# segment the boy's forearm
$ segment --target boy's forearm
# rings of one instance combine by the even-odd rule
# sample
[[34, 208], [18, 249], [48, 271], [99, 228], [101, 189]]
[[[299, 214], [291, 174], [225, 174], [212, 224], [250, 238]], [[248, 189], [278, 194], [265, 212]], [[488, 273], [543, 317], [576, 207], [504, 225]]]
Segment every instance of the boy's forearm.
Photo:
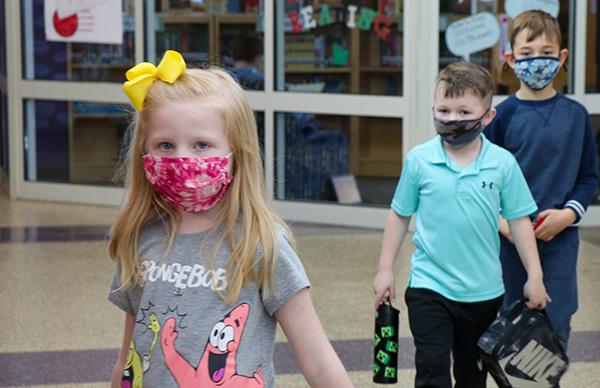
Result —
[[516, 247], [524, 267], [530, 279], [535, 278], [543, 278], [543, 274], [540, 261], [535, 237], [532, 225], [530, 219], [527, 217], [522, 217], [517, 219], [508, 221], [511, 233]]
[[408, 229], [410, 218], [398, 215], [392, 210], [390, 210], [385, 227], [379, 264], [379, 270], [392, 270], [393, 268], [395, 258], [397, 255]]

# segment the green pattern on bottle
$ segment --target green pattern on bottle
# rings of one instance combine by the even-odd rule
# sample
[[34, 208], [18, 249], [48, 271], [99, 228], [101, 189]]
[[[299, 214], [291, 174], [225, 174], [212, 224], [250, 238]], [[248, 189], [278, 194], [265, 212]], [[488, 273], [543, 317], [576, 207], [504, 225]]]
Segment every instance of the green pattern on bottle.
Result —
[[392, 326], [382, 326], [381, 329], [381, 336], [384, 338], [393, 337], [394, 335], [394, 327]]
[[383, 365], [387, 365], [389, 363], [390, 357], [387, 353], [381, 350], [378, 351], [376, 359], [377, 358]]
[[387, 378], [395, 378], [396, 376], [396, 369], [391, 367], [386, 367], [384, 371], [384, 376]]
[[397, 342], [389, 340], [390, 341], [387, 341], [385, 345], [385, 349], [389, 352], [393, 353], [397, 353], [398, 349], [398, 345]]

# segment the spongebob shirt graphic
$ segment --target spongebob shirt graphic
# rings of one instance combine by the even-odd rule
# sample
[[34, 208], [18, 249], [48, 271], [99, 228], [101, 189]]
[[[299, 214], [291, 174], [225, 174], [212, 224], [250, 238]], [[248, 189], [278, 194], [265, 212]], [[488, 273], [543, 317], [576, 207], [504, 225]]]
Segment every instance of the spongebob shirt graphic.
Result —
[[121, 387], [124, 388], [137, 388], [142, 387], [142, 376], [143, 372], [149, 369], [149, 362], [151, 358], [151, 354], [156, 344], [160, 330], [160, 324], [156, 315], [153, 313], [149, 316], [150, 322], [148, 326], [154, 336], [150, 349], [150, 354], [145, 354], [142, 360], [140, 357], [135, 348], [135, 344], [132, 340], [130, 343], [128, 356], [124, 368]]
[[144, 228], [140, 240], [140, 253], [144, 283], [143, 287], [120, 288], [120, 272], [116, 270], [108, 299], [124, 311], [136, 316], [136, 324], [122, 378], [122, 388], [159, 387], [225, 387], [254, 388], [274, 386], [273, 353], [276, 323], [272, 315], [274, 311], [309, 283], [301, 263], [282, 231], [278, 233], [279, 251], [274, 290], [267, 292], [260, 291], [253, 282], [248, 284], [242, 291], [237, 302], [232, 305], [225, 304], [216, 292], [227, 290], [226, 261], [231, 250], [223, 244], [213, 261], [212, 256], [213, 244], [219, 235], [217, 230], [212, 233], [178, 234], [166, 258], [164, 253], [166, 231], [161, 223], [152, 223]]

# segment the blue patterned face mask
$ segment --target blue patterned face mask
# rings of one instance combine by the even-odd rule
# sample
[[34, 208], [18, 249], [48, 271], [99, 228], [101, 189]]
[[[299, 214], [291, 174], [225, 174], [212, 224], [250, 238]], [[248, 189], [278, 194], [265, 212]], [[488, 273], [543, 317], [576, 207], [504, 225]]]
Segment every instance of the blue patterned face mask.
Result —
[[546, 87], [555, 77], [557, 75], [560, 68], [560, 60], [556, 57], [540, 56], [538, 57], [527, 58], [516, 60], [514, 71], [517, 77], [534, 90], [540, 90]]

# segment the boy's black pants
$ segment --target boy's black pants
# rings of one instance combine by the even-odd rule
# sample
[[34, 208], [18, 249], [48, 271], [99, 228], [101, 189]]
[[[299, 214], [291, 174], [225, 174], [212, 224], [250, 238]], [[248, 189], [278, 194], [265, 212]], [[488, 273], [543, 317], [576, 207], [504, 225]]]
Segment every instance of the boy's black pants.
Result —
[[452, 301], [433, 291], [421, 288], [407, 288], [405, 298], [408, 308], [409, 323], [416, 349], [415, 359], [416, 369], [415, 388], [452, 388], [452, 382], [450, 374], [450, 353], [454, 359], [453, 373], [456, 384], [454, 388], [485, 388], [487, 373], [482, 369], [476, 345], [479, 338], [496, 317], [502, 301], [502, 296], [482, 302], [466, 303]]

